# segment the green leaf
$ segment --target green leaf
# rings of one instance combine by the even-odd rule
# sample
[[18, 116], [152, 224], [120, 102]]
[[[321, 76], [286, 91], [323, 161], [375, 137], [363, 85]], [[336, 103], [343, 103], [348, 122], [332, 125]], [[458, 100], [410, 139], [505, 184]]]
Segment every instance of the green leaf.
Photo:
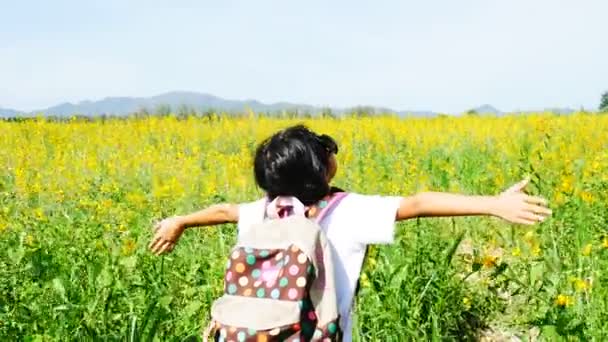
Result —
[[53, 287], [58, 294], [59, 294], [64, 301], [66, 301], [66, 292], [64, 287], [60, 278], [56, 278], [52, 280]]
[[134, 256], [130, 256], [121, 260], [120, 263], [122, 265], [129, 270], [133, 270], [136, 267], [137, 263], [137, 256], [133, 255]]
[[184, 310], [185, 312], [186, 317], [190, 317], [196, 314], [201, 307], [202, 307], [202, 303], [196, 299], [188, 304]]
[[9, 259], [14, 263], [12, 264], [18, 265], [21, 261], [25, 253], [23, 248], [17, 248], [16, 250], [10, 249], [8, 249], [8, 253]]
[[98, 285], [102, 288], [108, 287], [112, 285], [113, 281], [113, 277], [109, 269], [109, 267], [105, 267], [100, 273], [97, 278]]
[[173, 300], [172, 296], [167, 296], [169, 295], [161, 297], [158, 301], [158, 304], [163, 307], [168, 307], [172, 301]]
[[539, 263], [535, 263], [531, 265], [530, 270], [530, 280], [533, 285], [537, 280], [541, 280], [544, 272], [544, 269], [543, 264]]
[[461, 232], [452, 244], [446, 255], [445, 264], [448, 265], [452, 262], [453, 257], [457, 251], [458, 247], [464, 238], [464, 232]]
[[554, 325], [545, 325], [541, 327], [541, 336], [545, 339], [543, 340], [552, 341], [561, 341], [562, 339], [557, 330], [557, 327]]

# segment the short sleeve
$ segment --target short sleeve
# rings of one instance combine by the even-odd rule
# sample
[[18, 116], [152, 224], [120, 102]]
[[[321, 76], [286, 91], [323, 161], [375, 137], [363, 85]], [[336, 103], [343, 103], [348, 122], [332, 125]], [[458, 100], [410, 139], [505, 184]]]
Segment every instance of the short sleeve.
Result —
[[262, 221], [264, 217], [264, 209], [266, 201], [265, 199], [261, 199], [253, 202], [242, 203], [238, 205], [238, 234], [241, 235], [245, 231], [252, 225], [258, 223]]
[[352, 193], [343, 199], [339, 206], [335, 211], [336, 216], [340, 216], [339, 221], [344, 225], [355, 242], [365, 244], [389, 244], [394, 242], [396, 215], [403, 197], [391, 196], [370, 195], [354, 194]]

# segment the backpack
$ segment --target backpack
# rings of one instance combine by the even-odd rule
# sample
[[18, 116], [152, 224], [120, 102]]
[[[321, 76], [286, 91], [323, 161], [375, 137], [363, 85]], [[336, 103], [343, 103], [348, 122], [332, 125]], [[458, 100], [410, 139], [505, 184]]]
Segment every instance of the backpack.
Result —
[[224, 294], [212, 304], [211, 315], [212, 320], [203, 337], [205, 342], [213, 331], [214, 341], [268, 341], [289, 341], [293, 342], [316, 341], [341, 341], [342, 332], [340, 328], [332, 258], [328, 241], [319, 224], [347, 193], [339, 192], [328, 196], [315, 205], [307, 208], [294, 197], [278, 197], [266, 206], [265, 221], [252, 225], [249, 230], [240, 235], [236, 245], [231, 251], [226, 267]]

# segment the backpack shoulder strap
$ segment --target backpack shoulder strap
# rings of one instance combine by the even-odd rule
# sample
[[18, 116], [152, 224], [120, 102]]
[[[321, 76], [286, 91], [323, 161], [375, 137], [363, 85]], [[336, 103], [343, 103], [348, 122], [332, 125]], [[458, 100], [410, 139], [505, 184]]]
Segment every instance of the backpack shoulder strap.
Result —
[[307, 212], [307, 216], [314, 221], [319, 224], [338, 204], [342, 199], [348, 195], [346, 192], [338, 192], [327, 196], [316, 204], [308, 208]]

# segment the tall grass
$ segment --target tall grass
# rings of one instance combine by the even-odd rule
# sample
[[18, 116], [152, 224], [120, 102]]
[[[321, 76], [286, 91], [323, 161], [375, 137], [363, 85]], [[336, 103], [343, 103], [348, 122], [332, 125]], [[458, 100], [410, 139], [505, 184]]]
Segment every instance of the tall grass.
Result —
[[[580, 114], [567, 117], [539, 114], [533, 116], [496, 118], [473, 117], [400, 120], [396, 118], [305, 119], [312, 128], [334, 136], [340, 142], [339, 169], [336, 184], [351, 191], [373, 194], [406, 195], [425, 190], [494, 194], [526, 175], [533, 176], [532, 192], [549, 198], [555, 216], [534, 228], [512, 226], [491, 218], [418, 219], [399, 224], [397, 243], [389, 246], [373, 246], [366, 261], [356, 308], [356, 334], [361, 341], [445, 340], [475, 339], [488, 330], [507, 335], [525, 336], [537, 329], [547, 341], [563, 338], [601, 340], [608, 339], [608, 279], [604, 271], [608, 266], [608, 164], [608, 117]], [[206, 323], [211, 302], [221, 293], [224, 258], [236, 236], [233, 224], [188, 231], [170, 256], [155, 257], [146, 250], [152, 222], [165, 216], [184, 213], [221, 201], [240, 202], [254, 200], [261, 196], [252, 179], [251, 155], [256, 143], [279, 128], [299, 122], [295, 119], [273, 119], [258, 117], [225, 119], [213, 116], [205, 119], [164, 117], [123, 120], [52, 122], [41, 120], [0, 123], [0, 339], [33, 341], [70, 340], [174, 341], [195, 340]]]

